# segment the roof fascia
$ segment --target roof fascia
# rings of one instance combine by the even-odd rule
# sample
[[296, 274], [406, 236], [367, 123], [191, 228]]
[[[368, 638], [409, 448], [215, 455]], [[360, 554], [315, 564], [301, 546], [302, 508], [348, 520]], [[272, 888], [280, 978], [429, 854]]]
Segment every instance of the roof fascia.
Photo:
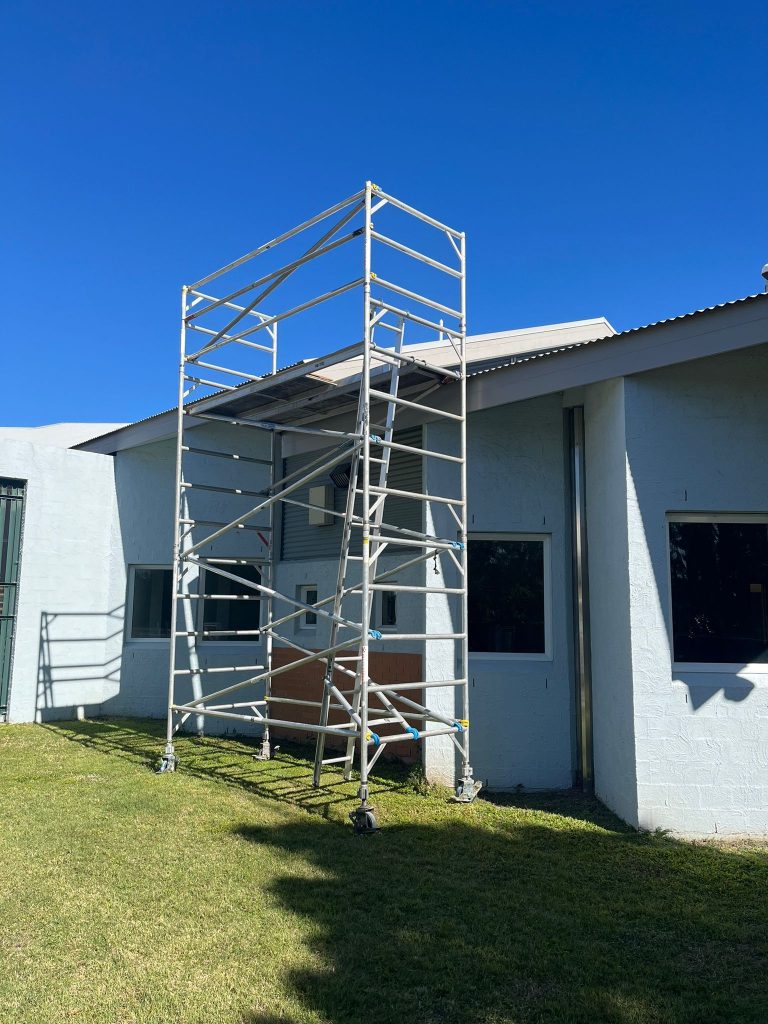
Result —
[[472, 411], [549, 394], [618, 377], [622, 377], [755, 346], [768, 341], [768, 298], [764, 301], [713, 309], [689, 318], [656, 325], [586, 344], [544, 358], [533, 358], [469, 379], [468, 410]]

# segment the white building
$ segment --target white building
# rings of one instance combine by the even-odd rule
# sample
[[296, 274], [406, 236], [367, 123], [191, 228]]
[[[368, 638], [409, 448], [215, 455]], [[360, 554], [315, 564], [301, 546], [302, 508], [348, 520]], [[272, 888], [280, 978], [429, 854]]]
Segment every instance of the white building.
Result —
[[[768, 470], [768, 412], [761, 384], [768, 378], [768, 295], [760, 294], [617, 335], [603, 319], [476, 337], [469, 341], [470, 656], [473, 756], [476, 774], [490, 789], [563, 788], [591, 782], [605, 803], [632, 825], [695, 835], [768, 833]], [[0, 432], [0, 702], [10, 723], [100, 715], [165, 715], [173, 513], [175, 412], [105, 431], [88, 424]], [[282, 593], [324, 589], [335, 570], [334, 527], [311, 526], [298, 509], [282, 516], [278, 581]], [[402, 616], [426, 616], [429, 628], [439, 627], [440, 606], [399, 594], [397, 603], [384, 599], [377, 612], [382, 630]], [[391, 657], [395, 670], [408, 673], [408, 658], [419, 661], [420, 679], [441, 678], [438, 658], [416, 643]], [[439, 494], [439, 475], [402, 459], [396, 471]], [[441, 779], [451, 752], [436, 741], [426, 751], [428, 774]], [[282, 448], [289, 468], [308, 457], [307, 441], [294, 435]], [[207, 658], [210, 665], [231, 663], [232, 643], [210, 642]], [[309, 646], [322, 643], [322, 626], [302, 618], [296, 626]], [[442, 426], [413, 419], [407, 428], [435, 440]], [[258, 656], [256, 639], [243, 645], [246, 657]], [[201, 437], [224, 428], [210, 424], [198, 427]]]

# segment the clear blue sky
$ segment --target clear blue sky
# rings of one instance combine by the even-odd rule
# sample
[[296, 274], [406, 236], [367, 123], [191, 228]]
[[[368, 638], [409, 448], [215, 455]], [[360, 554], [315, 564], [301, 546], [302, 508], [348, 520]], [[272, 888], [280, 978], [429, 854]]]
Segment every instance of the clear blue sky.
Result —
[[361, 187], [366, 178], [468, 232], [470, 329], [477, 332], [604, 315], [622, 329], [762, 290], [760, 268], [768, 259], [768, 20], [763, 3], [417, 2], [135, 2], [127, 5], [74, 2], [6, 4], [0, 26], [3, 337], [0, 364], [0, 424], [26, 425], [67, 420], [130, 420], [170, 407], [175, 399], [178, 287]]

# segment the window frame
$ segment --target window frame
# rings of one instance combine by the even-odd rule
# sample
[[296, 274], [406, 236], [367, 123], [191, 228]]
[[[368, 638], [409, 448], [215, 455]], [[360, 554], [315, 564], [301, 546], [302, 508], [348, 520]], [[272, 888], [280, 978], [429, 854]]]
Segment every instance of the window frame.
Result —
[[[468, 533], [468, 546], [473, 540], [522, 541], [538, 541], [543, 543], [544, 623], [544, 651], [528, 653], [522, 652], [480, 652], [468, 650], [468, 658], [483, 661], [552, 662], [553, 658], [552, 597], [551, 560], [551, 551], [552, 533], [514, 532], [489, 532], [473, 531]], [[472, 586], [471, 575], [467, 585]], [[467, 562], [470, 555], [467, 550]], [[468, 632], [468, 620], [466, 626]]]
[[[126, 595], [126, 607], [124, 637], [124, 643], [139, 644], [168, 644], [173, 639], [174, 625], [173, 620], [170, 624], [170, 631], [168, 636], [145, 637], [136, 637], [132, 636], [133, 624], [133, 611], [135, 580], [136, 570], [161, 570], [170, 571], [173, 575], [173, 566], [162, 563], [128, 563], [127, 568]], [[171, 609], [173, 609], [173, 595], [171, 595]], [[173, 616], [171, 611], [171, 621]]]
[[[297, 617], [295, 633], [304, 634], [316, 634], [318, 627], [318, 617], [317, 613], [310, 613], [303, 609], [301, 615]], [[315, 583], [297, 584], [297, 599], [306, 604], [316, 604], [319, 600], [319, 586]], [[314, 591], [316, 595], [315, 602], [308, 601], [307, 596], [307, 591]], [[315, 623], [309, 623], [306, 620], [308, 614], [315, 614]]]
[[[195, 627], [199, 631], [198, 644], [206, 648], [217, 647], [227, 649], [241, 645], [263, 644], [263, 636], [262, 629], [264, 622], [264, 611], [265, 601], [261, 592], [253, 590], [253, 594], [259, 594], [259, 615], [258, 624], [259, 634], [247, 637], [236, 637], [231, 639], [210, 637], [203, 636], [204, 626], [205, 600], [201, 599], [194, 602], [196, 606]], [[221, 578], [215, 573], [210, 573], [202, 566], [198, 576], [198, 592], [203, 594], [207, 592], [206, 576], [214, 580]], [[259, 568], [259, 575], [262, 582], [264, 577], [263, 571]]]
[[[396, 632], [398, 628], [398, 590], [390, 591], [376, 591], [376, 628], [383, 632]], [[392, 592], [395, 596], [395, 622], [390, 625], [383, 624], [384, 595]], [[386, 581], [396, 587], [397, 583], [397, 579], [390, 579]]]
[[670, 526], [671, 522], [754, 524], [764, 524], [768, 526], [768, 513], [668, 511], [665, 518], [665, 551], [667, 575], [667, 601], [668, 605], [667, 628], [670, 661], [673, 672], [718, 674], [755, 675], [768, 676], [768, 663], [683, 662], [675, 660], [674, 641], [674, 615], [672, 589], [672, 573], [670, 553]]

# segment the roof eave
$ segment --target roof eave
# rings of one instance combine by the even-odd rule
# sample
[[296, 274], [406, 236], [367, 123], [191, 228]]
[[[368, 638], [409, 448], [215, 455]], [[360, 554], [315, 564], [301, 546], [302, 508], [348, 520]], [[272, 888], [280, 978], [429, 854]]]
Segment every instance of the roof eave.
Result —
[[[468, 410], [473, 411], [565, 390], [768, 342], [768, 295], [761, 293], [616, 334], [508, 358], [498, 365], [470, 374], [468, 382]], [[110, 454], [174, 436], [176, 429], [176, 410], [171, 410], [75, 446], [79, 449]], [[334, 357], [324, 356], [289, 368], [238, 393], [238, 400], [274, 389], [275, 384], [318, 373]], [[222, 408], [232, 401], [232, 392], [203, 399], [193, 405], [202, 409]], [[354, 376], [334, 382], [339, 394], [346, 393], [358, 377]], [[450, 400], [447, 394], [434, 402], [436, 408]], [[318, 413], [317, 419], [329, 418], [324, 413]]]

